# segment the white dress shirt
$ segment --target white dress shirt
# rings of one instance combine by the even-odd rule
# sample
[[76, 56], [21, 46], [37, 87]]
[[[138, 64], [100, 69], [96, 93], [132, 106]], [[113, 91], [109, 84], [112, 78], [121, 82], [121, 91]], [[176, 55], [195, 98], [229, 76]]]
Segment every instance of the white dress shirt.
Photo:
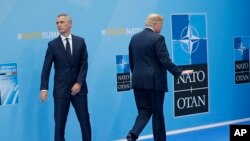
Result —
[[66, 51], [66, 42], [67, 44], [66, 38], [68, 38], [69, 44], [70, 44], [71, 56], [73, 52], [72, 43], [72, 37], [71, 33], [68, 37], [66, 37], [62, 35], [60, 35], [61, 38], [63, 42], [65, 49]]

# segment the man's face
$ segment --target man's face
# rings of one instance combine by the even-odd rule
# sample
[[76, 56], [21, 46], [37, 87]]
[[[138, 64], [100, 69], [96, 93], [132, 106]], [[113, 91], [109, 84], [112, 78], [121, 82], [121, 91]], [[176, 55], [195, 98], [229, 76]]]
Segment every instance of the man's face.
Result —
[[59, 33], [64, 34], [70, 32], [70, 29], [72, 24], [65, 16], [61, 16], [57, 18], [57, 22], [56, 22], [58, 30]]
[[155, 32], [160, 33], [163, 26], [162, 27], [163, 23], [164, 22], [160, 21], [156, 23], [153, 25], [153, 27], [155, 31]]

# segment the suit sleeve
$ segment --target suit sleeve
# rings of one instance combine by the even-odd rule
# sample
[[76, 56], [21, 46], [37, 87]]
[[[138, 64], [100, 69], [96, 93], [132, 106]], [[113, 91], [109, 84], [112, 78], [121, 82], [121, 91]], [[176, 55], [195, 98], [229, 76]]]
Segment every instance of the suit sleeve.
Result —
[[52, 46], [49, 42], [45, 57], [41, 76], [41, 81], [40, 90], [48, 90], [49, 78], [52, 65], [54, 58]]
[[81, 85], [85, 82], [87, 74], [88, 66], [88, 57], [87, 48], [84, 40], [83, 38], [82, 47], [82, 52], [81, 65], [79, 73], [77, 79], [77, 83], [81, 84]]
[[179, 77], [181, 75], [182, 71], [182, 70], [177, 67], [172, 61], [169, 56], [169, 53], [166, 46], [165, 41], [165, 39], [162, 35], [161, 37], [157, 39], [155, 49], [156, 49], [156, 53], [158, 58], [164, 69], [170, 71], [170, 73], [174, 75], [175, 77]]

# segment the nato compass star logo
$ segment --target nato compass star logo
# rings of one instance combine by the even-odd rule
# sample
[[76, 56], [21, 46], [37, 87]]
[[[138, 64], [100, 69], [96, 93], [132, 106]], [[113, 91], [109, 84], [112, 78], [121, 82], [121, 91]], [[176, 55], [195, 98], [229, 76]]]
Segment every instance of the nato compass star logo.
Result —
[[237, 61], [244, 60], [249, 60], [250, 52], [249, 54], [250, 48], [250, 37], [235, 37], [234, 40], [235, 57], [236, 62]]
[[119, 63], [118, 65], [120, 69], [124, 72], [126, 72], [127, 67], [128, 63], [128, 61], [122, 58]]
[[245, 54], [247, 49], [242, 43], [243, 42], [241, 42], [238, 49], [237, 50], [241, 53], [239, 54], [244, 55]]
[[174, 60], [177, 64], [181, 64], [185, 65], [190, 64], [203, 64], [207, 63], [207, 48], [206, 27], [206, 18], [204, 14], [185, 14], [183, 15], [173, 15], [171, 16], [172, 24], [172, 39], [174, 55]]
[[117, 55], [116, 58], [117, 72], [118, 73], [129, 73], [130, 71], [129, 63], [128, 56], [129, 55]]
[[200, 41], [199, 35], [196, 29], [193, 27], [189, 25], [183, 29], [181, 33], [181, 39], [179, 40], [181, 43], [181, 45], [183, 49], [185, 52], [190, 54], [190, 57], [192, 53], [193, 53], [198, 49], [199, 45], [199, 39]]

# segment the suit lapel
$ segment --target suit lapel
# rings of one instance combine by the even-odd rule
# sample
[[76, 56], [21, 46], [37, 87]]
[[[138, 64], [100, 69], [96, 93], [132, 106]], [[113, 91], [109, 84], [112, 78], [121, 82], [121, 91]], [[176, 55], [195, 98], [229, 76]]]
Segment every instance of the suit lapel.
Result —
[[73, 34], [72, 37], [72, 51], [73, 53], [72, 60], [74, 63], [73, 59], [74, 60], [77, 53], [76, 48], [77, 48], [76, 44], [77, 46], [76, 40]]
[[58, 38], [58, 42], [59, 46], [58, 44], [60, 51], [61, 53], [62, 51], [64, 58], [65, 56], [66, 61], [67, 59], [68, 61], [71, 65], [72, 61], [72, 57], [67, 54], [65, 47], [62, 40], [60, 36]]

